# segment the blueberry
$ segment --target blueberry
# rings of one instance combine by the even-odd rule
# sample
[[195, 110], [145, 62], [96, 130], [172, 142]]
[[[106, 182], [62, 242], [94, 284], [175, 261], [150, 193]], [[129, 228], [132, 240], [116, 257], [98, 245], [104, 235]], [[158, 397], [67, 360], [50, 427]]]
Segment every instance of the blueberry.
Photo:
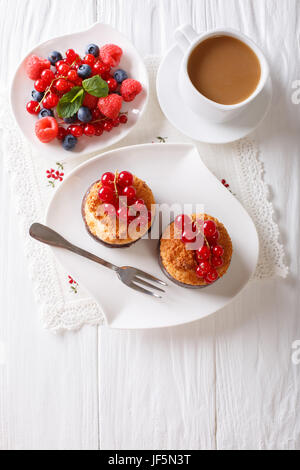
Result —
[[95, 56], [96, 57], [100, 56], [99, 55], [99, 47], [95, 44], [92, 43], [90, 44], [86, 47], [86, 54], [91, 54]]
[[84, 106], [83, 106], [79, 108], [77, 115], [78, 115], [78, 119], [83, 122], [90, 122], [92, 118], [92, 114], [89, 108]]
[[92, 75], [92, 71], [91, 68], [88, 64], [81, 64], [77, 71], [77, 75], [81, 78], [84, 79], [88, 78]]
[[119, 69], [114, 72], [114, 78], [118, 83], [122, 83], [124, 80], [128, 78], [127, 72], [121, 69]]
[[70, 124], [76, 122], [78, 118], [77, 117], [77, 113], [74, 114], [74, 115], [68, 118], [64, 118], [64, 122]]
[[38, 118], [40, 119], [46, 117], [52, 116], [53, 118], [54, 114], [53, 111], [50, 109], [42, 108], [39, 113]]
[[57, 51], [52, 51], [54, 52], [51, 52], [48, 58], [49, 62], [50, 60], [51, 65], [55, 65], [57, 61], [62, 60], [63, 57], [62, 57], [61, 53]]
[[32, 98], [36, 101], [40, 102], [43, 98], [44, 94], [43, 92], [39, 92], [35, 90], [32, 90]]
[[66, 135], [62, 142], [62, 145], [65, 150], [72, 150], [75, 146], [77, 143], [77, 138], [74, 136], [70, 134], [69, 134], [67, 135]]

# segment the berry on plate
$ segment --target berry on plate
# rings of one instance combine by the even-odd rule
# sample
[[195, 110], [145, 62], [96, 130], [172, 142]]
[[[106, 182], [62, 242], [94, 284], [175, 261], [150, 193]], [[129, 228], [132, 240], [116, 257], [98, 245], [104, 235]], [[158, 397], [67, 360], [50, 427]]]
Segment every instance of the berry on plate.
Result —
[[90, 44], [86, 47], [85, 53], [86, 51], [86, 54], [91, 54], [95, 57], [98, 57], [99, 55], [99, 47], [95, 44], [92, 43]]
[[51, 65], [55, 65], [58, 61], [62, 60], [62, 56], [60, 52], [56, 51], [53, 51], [49, 54], [48, 59], [50, 61]]
[[92, 119], [92, 114], [89, 108], [85, 106], [81, 106], [78, 111], [77, 115], [79, 120], [86, 123], [91, 121]]
[[86, 136], [93, 137], [91, 136], [95, 135], [95, 128], [92, 124], [88, 124], [84, 127], [83, 131]]
[[53, 111], [50, 109], [42, 108], [39, 113], [38, 118], [41, 119], [45, 117], [53, 117], [54, 115]]
[[121, 109], [123, 100], [122, 97], [116, 94], [111, 94], [107, 96], [102, 98], [99, 98], [98, 103], [98, 108], [103, 115], [111, 119], [116, 119], [118, 116]]
[[46, 69], [42, 71], [41, 75], [41, 79], [48, 85], [50, 85], [50, 84], [54, 78], [54, 74], [52, 70], [48, 69]]
[[77, 138], [71, 134], [67, 134], [64, 138], [62, 142], [63, 148], [66, 150], [72, 150], [75, 146], [77, 143]]
[[36, 101], [35, 101], [32, 100], [27, 103], [26, 108], [29, 114], [35, 114], [39, 113], [39, 103]]
[[80, 65], [77, 71], [77, 74], [80, 78], [85, 79], [91, 77], [92, 73], [92, 69], [91, 69], [90, 65], [86, 64], [81, 64], [83, 65]]
[[32, 80], [36, 80], [40, 78], [41, 72], [45, 69], [49, 69], [51, 64], [50, 63], [47, 59], [44, 59], [39, 57], [35, 55], [30, 55], [26, 60], [25, 64], [25, 68], [27, 76]]
[[121, 94], [122, 98], [123, 96], [124, 101], [129, 102], [133, 100], [141, 91], [142, 90], [142, 86], [140, 82], [136, 80], [132, 79], [127, 79], [122, 82], [120, 90]]
[[107, 64], [106, 64], [100, 60], [97, 60], [93, 66], [93, 73], [96, 74], [103, 76], [102, 75], [109, 72], [110, 70], [110, 66]]
[[108, 85], [109, 91], [109, 92], [113, 92], [117, 89], [118, 85], [117, 81], [114, 78], [110, 77], [106, 80], [106, 81]]
[[114, 78], [118, 83], [122, 83], [124, 80], [128, 78], [127, 72], [122, 69], [119, 69], [114, 72]]
[[118, 176], [117, 183], [120, 187], [124, 188], [127, 186], [132, 186], [133, 184], [133, 174], [127, 171], [121, 171]]
[[38, 78], [40, 79], [38, 79], [34, 82], [34, 86], [35, 90], [39, 92], [43, 92], [45, 91], [47, 87], [47, 83], [42, 79]]
[[116, 67], [119, 63], [123, 52], [121, 48], [119, 46], [112, 44], [106, 44], [100, 48], [100, 57], [103, 62], [111, 67]]
[[35, 131], [36, 135], [41, 142], [46, 143], [50, 142], [51, 141], [57, 137], [58, 133], [58, 125], [56, 119], [53, 117], [43, 117], [43, 118], [37, 121], [35, 125]]

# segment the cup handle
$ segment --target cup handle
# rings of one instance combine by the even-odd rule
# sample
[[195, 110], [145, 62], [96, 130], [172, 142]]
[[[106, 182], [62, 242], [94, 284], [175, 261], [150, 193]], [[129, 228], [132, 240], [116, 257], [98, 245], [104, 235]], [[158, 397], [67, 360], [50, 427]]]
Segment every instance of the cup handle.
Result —
[[175, 30], [174, 36], [175, 40], [180, 48], [184, 52], [189, 48], [191, 44], [195, 39], [198, 35], [191, 25], [189, 24], [184, 24], [186, 25], [182, 25]]

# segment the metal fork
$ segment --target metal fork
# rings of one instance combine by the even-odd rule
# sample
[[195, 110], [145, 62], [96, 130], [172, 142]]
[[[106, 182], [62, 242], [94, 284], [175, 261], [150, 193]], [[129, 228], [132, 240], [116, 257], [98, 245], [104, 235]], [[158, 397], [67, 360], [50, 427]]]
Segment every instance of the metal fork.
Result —
[[166, 286], [166, 283], [147, 273], [134, 267], [126, 266], [119, 267], [109, 262], [104, 260], [89, 252], [76, 246], [69, 242], [56, 232], [48, 227], [39, 223], [35, 223], [30, 226], [29, 232], [30, 236], [39, 241], [52, 246], [63, 248], [96, 262], [116, 272], [119, 279], [129, 287], [137, 291], [154, 297], [161, 298], [157, 293], [140, 286], [144, 286], [164, 293], [164, 290], [148, 281], [152, 281], [161, 285]]

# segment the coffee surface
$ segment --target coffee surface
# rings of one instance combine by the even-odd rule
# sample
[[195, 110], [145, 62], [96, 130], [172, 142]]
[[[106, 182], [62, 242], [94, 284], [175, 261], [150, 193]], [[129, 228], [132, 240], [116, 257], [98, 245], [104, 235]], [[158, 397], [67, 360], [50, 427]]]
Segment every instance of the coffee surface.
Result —
[[206, 97], [211, 100], [221, 104], [228, 105], [236, 104], [245, 100], [253, 93], [259, 82], [261, 74], [261, 70], [259, 61], [256, 55], [251, 48], [241, 41], [230, 36], [220, 35], [205, 40], [195, 47], [191, 53], [188, 62], [188, 73], [191, 81], [197, 90]]

